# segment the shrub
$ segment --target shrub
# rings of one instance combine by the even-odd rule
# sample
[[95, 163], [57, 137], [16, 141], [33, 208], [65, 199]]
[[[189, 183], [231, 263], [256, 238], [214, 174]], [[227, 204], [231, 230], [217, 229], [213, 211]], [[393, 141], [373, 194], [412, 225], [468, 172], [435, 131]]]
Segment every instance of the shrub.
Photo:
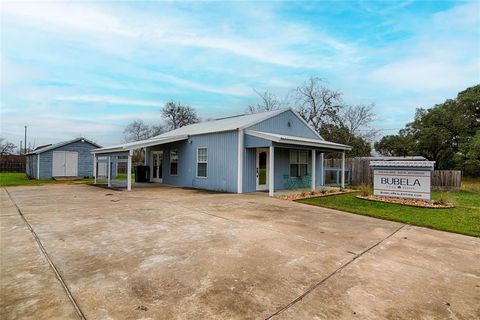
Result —
[[371, 195], [372, 193], [371, 187], [365, 184], [361, 184], [363, 185], [360, 185], [359, 189], [361, 194], [361, 196], [365, 196], [366, 197]]
[[443, 206], [448, 204], [448, 201], [446, 197], [445, 193], [441, 193], [439, 199], [433, 201], [434, 204], [437, 205], [443, 205]]

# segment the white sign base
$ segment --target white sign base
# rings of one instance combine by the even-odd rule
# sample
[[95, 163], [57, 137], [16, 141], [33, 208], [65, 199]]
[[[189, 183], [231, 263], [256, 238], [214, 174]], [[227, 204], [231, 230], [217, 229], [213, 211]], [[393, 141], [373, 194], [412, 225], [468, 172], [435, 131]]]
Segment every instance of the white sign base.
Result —
[[403, 198], [407, 198], [427, 200], [431, 200], [431, 171], [398, 170], [378, 169], [374, 171], [374, 195], [381, 196]]

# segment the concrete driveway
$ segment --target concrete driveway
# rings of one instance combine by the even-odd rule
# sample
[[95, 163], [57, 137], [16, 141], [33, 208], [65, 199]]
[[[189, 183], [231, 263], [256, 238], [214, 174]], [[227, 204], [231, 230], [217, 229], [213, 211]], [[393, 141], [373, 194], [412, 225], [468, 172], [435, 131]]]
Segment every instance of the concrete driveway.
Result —
[[131, 192], [115, 191], [84, 185], [38, 186], [1, 189], [1, 319], [200, 319], [407, 319], [478, 319], [480, 315], [480, 239], [405, 225], [251, 194], [244, 195], [213, 193], [169, 187], [137, 189]]

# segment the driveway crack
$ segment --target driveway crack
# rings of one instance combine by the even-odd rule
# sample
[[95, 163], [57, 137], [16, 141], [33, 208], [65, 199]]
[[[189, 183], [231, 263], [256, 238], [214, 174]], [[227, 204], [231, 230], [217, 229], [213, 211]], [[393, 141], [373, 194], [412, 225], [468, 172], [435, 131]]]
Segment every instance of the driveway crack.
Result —
[[56, 277], [62, 286], [66, 294], [73, 306], [77, 314], [81, 320], [86, 320], [86, 318], [72, 294], [65, 281], [55, 265], [49, 256], [47, 252], [40, 239], [16, 203], [6, 188], [4, 189], [12, 202], [16, 208], [20, 216], [30, 231], [37, 243], [42, 253], [52, 269]]
[[344, 264], [322, 279], [311, 287], [306, 291], [296, 298], [272, 314], [265, 318], [265, 320], [271, 319], [276, 316], [282, 313], [290, 308], [300, 301], [314, 290], [324, 283], [329, 279], [335, 275], [348, 266], [359, 258], [373, 249], [394, 235], [407, 225], [404, 224], [398, 228], [393, 232], [376, 243], [363, 251]]

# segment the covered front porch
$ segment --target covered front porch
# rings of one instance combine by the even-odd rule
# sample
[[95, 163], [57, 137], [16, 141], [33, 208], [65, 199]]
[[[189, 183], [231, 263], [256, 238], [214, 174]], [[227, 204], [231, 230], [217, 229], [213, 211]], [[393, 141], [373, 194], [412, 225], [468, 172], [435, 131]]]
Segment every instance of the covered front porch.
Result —
[[268, 192], [269, 196], [274, 196], [276, 192], [286, 192], [293, 190], [305, 190], [316, 191], [326, 185], [325, 180], [324, 158], [326, 153], [336, 153], [341, 155], [340, 181], [340, 187], [344, 188], [346, 183], [345, 170], [345, 151], [352, 149], [348, 146], [329, 142], [249, 130], [245, 130], [245, 161], [244, 188], [245, 192], [263, 191]]

